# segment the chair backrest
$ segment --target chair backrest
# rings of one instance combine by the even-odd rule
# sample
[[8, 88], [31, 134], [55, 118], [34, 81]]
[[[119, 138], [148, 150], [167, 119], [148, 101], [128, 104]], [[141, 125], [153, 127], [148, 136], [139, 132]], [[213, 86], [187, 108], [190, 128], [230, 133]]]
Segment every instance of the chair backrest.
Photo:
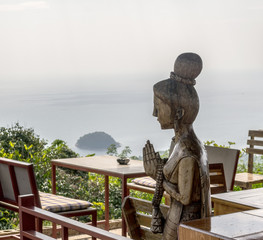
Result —
[[[136, 240], [147, 240], [145, 239], [157, 240], [162, 239], [162, 234], [155, 234], [151, 232], [150, 228], [152, 216], [152, 203], [149, 201], [128, 196], [124, 199], [124, 200], [122, 204], [122, 209], [124, 217], [128, 227], [129, 236], [133, 239]], [[161, 204], [160, 207], [162, 213], [165, 219], [169, 208], [169, 206]]]
[[[246, 149], [246, 151], [248, 154], [248, 173], [253, 173], [253, 164], [254, 154], [256, 154], [263, 155], [263, 130], [249, 130], [248, 135], [251, 138], [247, 140], [247, 144], [250, 146]], [[257, 147], [261, 147], [261, 149], [259, 148]], [[256, 147], [258, 148], [255, 148]]]
[[223, 193], [227, 191], [226, 183], [225, 178], [223, 163], [210, 163], [209, 166], [209, 170], [210, 184], [211, 194]]
[[35, 197], [35, 202], [36, 206], [41, 206], [34, 173], [32, 164], [14, 160], [4, 158], [0, 158], [0, 206], [14, 211], [18, 211], [18, 196], [20, 195], [33, 194]]
[[225, 178], [226, 182], [227, 190], [233, 190], [235, 178], [236, 171], [240, 152], [240, 150], [236, 149], [225, 148], [209, 146], [205, 146], [207, 153], [208, 162], [209, 164], [214, 163], [223, 163], [224, 169]]

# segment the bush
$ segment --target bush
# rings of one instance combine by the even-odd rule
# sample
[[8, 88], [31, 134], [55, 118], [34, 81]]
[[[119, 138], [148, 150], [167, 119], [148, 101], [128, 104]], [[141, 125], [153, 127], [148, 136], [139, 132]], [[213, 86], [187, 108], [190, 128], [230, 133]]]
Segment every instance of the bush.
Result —
[[[17, 160], [23, 158], [21, 159], [25, 159], [29, 157], [29, 153], [26, 148], [30, 148], [31, 149], [30, 153], [38, 153], [44, 150], [45, 146], [47, 145], [47, 141], [43, 139], [42, 139], [37, 135], [35, 133], [33, 128], [25, 128], [18, 123], [14, 123], [16, 124], [8, 128], [2, 127], [0, 129], [0, 146], [4, 149], [5, 153], [9, 153], [13, 154], [13, 158]], [[27, 146], [25, 149], [25, 145]]]

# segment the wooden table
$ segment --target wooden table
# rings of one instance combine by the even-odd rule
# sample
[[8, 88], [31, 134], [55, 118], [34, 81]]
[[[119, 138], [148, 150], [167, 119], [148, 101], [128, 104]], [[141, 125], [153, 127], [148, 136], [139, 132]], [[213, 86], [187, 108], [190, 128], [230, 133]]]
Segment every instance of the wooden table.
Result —
[[179, 239], [196, 240], [211, 240], [236, 239], [240, 240], [251, 239], [263, 239], [263, 209], [254, 210], [248, 211], [229, 214], [220, 216], [216, 216], [208, 218], [191, 221], [180, 224], [179, 229]]
[[235, 177], [235, 184], [243, 189], [252, 189], [252, 185], [255, 184], [259, 183], [263, 183], [263, 175], [250, 173], [237, 173]]
[[[127, 184], [127, 179], [132, 178], [146, 176], [143, 165], [143, 162], [138, 160], [130, 160], [129, 165], [121, 165], [116, 161], [117, 157], [104, 155], [106, 156], [98, 156], [78, 158], [61, 159], [51, 160], [52, 170], [52, 191], [55, 195], [56, 191], [56, 167], [62, 167], [101, 174], [105, 176], [105, 226], [106, 230], [109, 230], [109, 176], [118, 177], [122, 179], [122, 200], [128, 195]], [[122, 235], [126, 237], [126, 226], [125, 221], [122, 215]]]
[[254, 209], [263, 209], [263, 188], [258, 188], [256, 189], [245, 190], [239, 191], [234, 191], [218, 194], [211, 195], [211, 199], [214, 204], [214, 215], [219, 215], [232, 213], [237, 212]]

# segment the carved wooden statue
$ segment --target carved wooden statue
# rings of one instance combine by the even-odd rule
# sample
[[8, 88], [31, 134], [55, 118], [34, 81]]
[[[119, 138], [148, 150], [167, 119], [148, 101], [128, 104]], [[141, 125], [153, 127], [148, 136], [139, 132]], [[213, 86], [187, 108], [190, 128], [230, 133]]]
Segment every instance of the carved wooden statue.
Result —
[[[147, 174], [156, 180], [156, 189], [152, 203], [153, 207], [153, 214], [151, 228], [152, 232], [163, 232], [163, 240], [177, 239], [177, 227], [180, 222], [205, 217], [210, 215], [210, 196], [208, 164], [206, 155], [202, 144], [196, 136], [192, 125], [198, 113], [199, 107], [199, 101], [197, 93], [194, 87], [196, 78], [202, 70], [202, 60], [197, 54], [191, 53], [184, 53], [177, 57], [174, 66], [174, 72], [171, 72], [170, 78], [159, 82], [154, 85], [154, 110], [153, 115], [157, 117], [162, 129], [174, 129], [175, 135], [171, 142], [170, 155], [167, 161], [160, 158], [159, 153], [155, 151], [152, 145], [148, 140], [143, 150], [143, 157], [145, 170]], [[171, 197], [170, 209], [165, 221], [159, 209], [160, 201], [165, 190]]]

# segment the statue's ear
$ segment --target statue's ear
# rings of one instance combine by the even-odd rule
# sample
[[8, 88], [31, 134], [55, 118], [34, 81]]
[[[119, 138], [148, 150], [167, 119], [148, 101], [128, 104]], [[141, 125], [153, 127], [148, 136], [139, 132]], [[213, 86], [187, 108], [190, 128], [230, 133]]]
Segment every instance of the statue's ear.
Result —
[[182, 108], [178, 108], [180, 109], [176, 109], [175, 118], [177, 120], [181, 119], [184, 115], [184, 109]]

